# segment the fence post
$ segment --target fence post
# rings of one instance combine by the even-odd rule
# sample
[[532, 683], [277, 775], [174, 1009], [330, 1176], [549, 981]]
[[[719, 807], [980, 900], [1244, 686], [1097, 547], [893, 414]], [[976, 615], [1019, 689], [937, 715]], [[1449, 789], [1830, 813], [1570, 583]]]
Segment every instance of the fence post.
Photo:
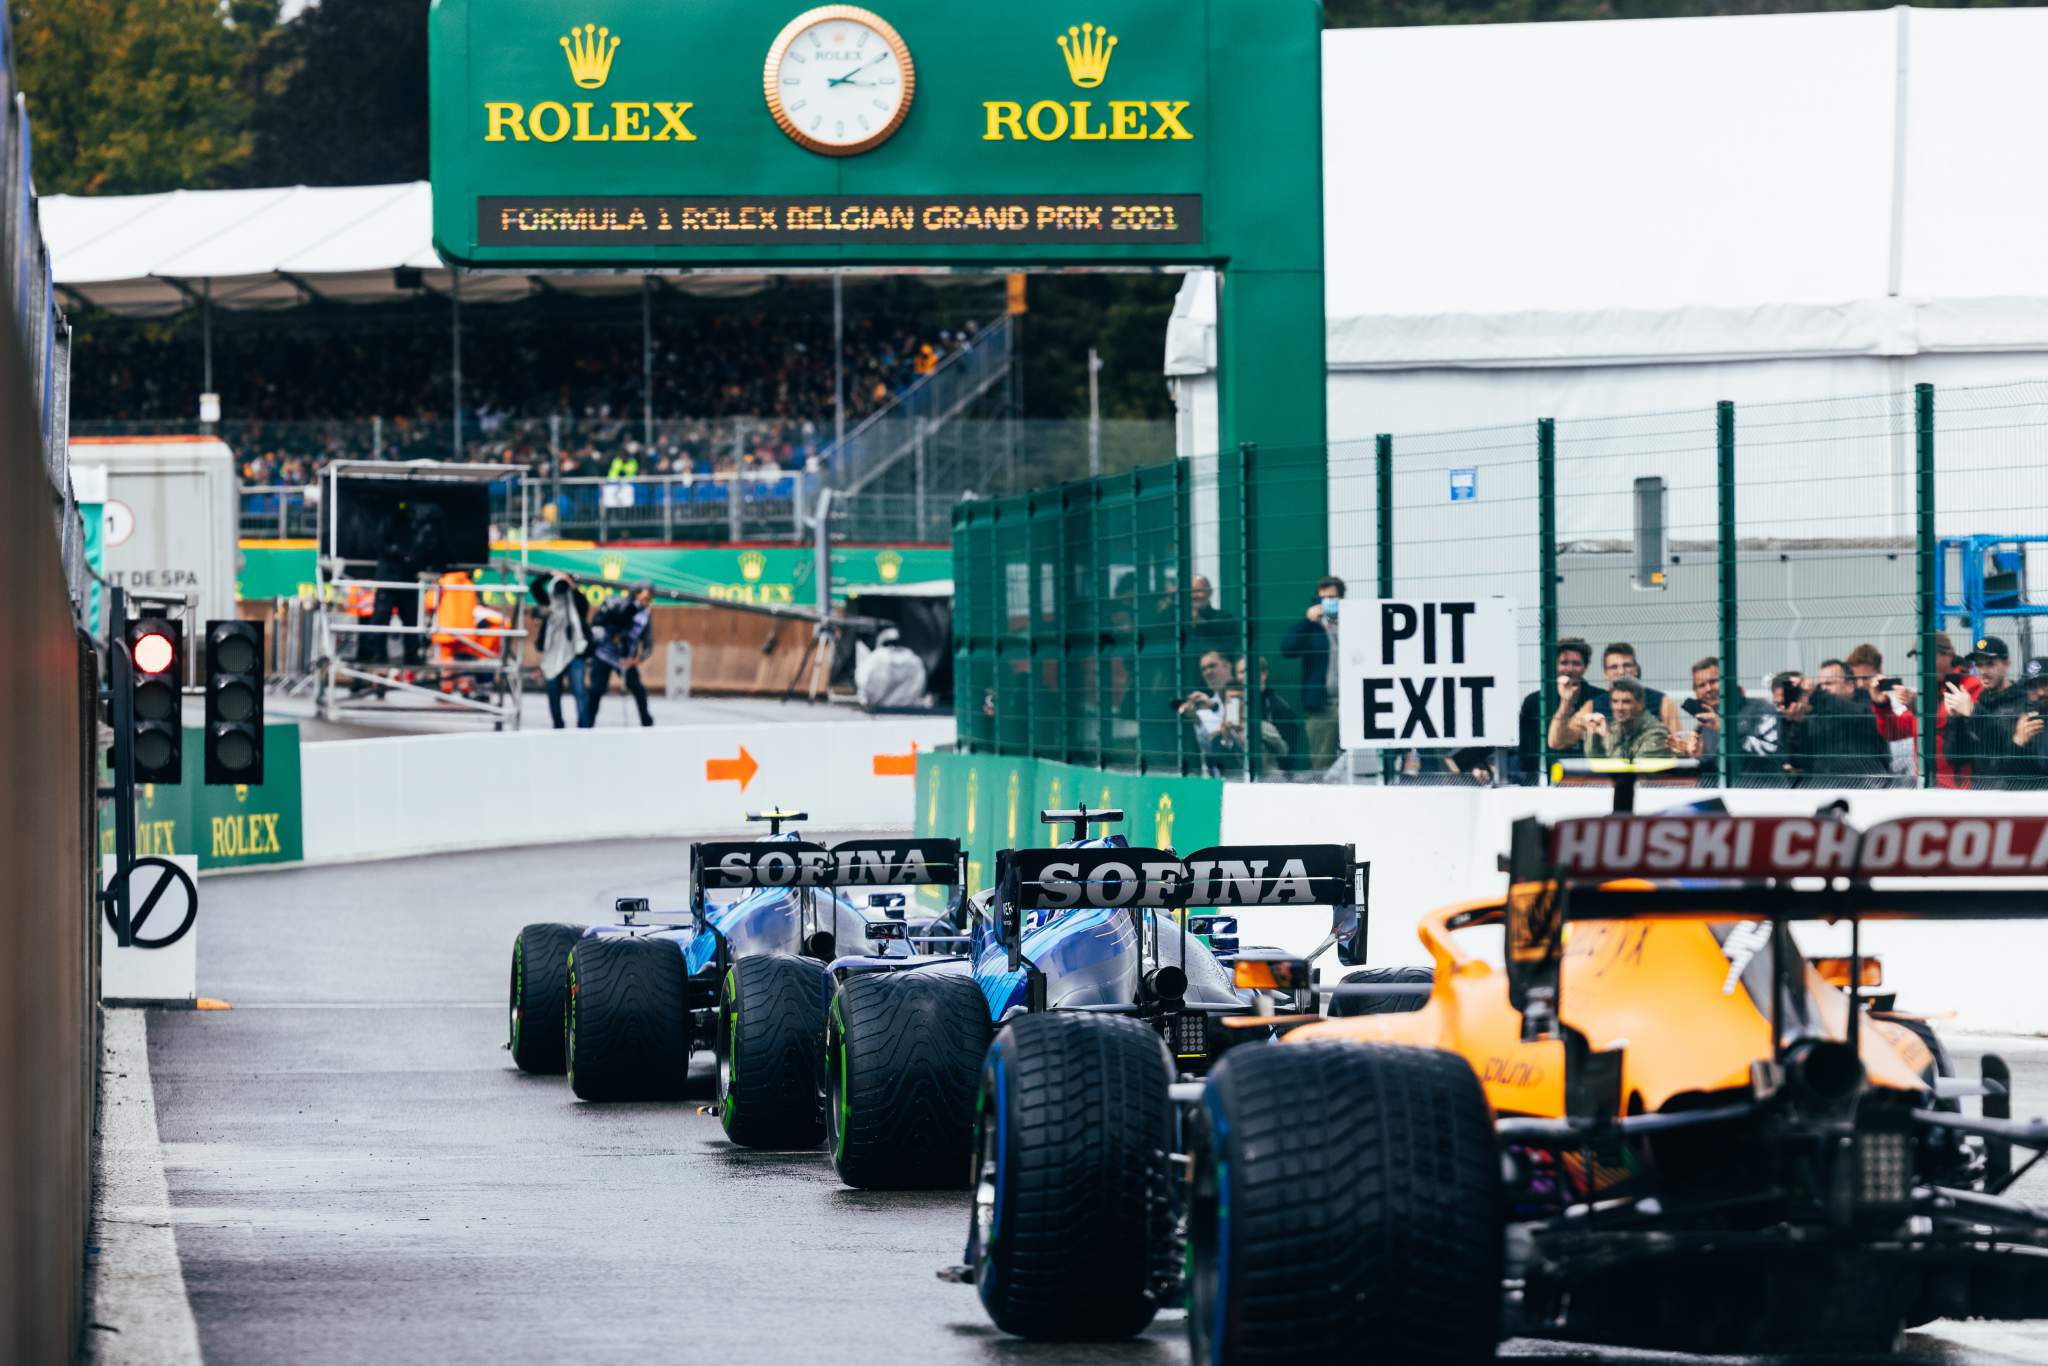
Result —
[[742, 505], [743, 493], [741, 472], [737, 468], [727, 478], [728, 524], [729, 542], [737, 543], [743, 539], [743, 512]]
[[914, 421], [914, 444], [913, 448], [916, 540], [921, 543], [926, 540], [927, 510], [927, 456], [926, 445], [928, 430], [928, 420], [919, 415]]
[[[1191, 673], [1188, 664], [1188, 624], [1192, 610], [1191, 585], [1193, 578], [1188, 521], [1191, 516], [1190, 483], [1187, 458], [1177, 458], [1174, 463], [1174, 546], [1175, 580], [1179, 590], [1175, 596], [1173, 689], [1177, 695]], [[1187, 777], [1190, 772], [1190, 747], [1189, 726], [1176, 723], [1175, 732], [1179, 774]]]
[[1738, 778], [1740, 694], [1738, 591], [1738, 534], [1736, 504], [1735, 404], [1729, 400], [1716, 404], [1718, 581], [1720, 716], [1721, 724], [1718, 741], [1718, 784], [1725, 789], [1734, 787]]
[[381, 415], [372, 417], [373, 458], [381, 460], [383, 456], [383, 427]]
[[[1393, 496], [1393, 437], [1383, 432], [1375, 437], [1377, 597], [1391, 599], [1395, 594]], [[1380, 752], [1382, 786], [1394, 783], [1399, 763], [1399, 752], [1383, 748]], [[1347, 761], [1346, 773], [1348, 779], [1356, 772]]]
[[293, 490], [281, 485], [277, 490], [278, 496], [278, 539], [283, 540], [289, 537], [288, 522], [289, 505]]
[[1917, 722], [1921, 781], [1926, 788], [1938, 785], [1938, 727], [1941, 683], [1935, 664], [1934, 638], [1941, 625], [1936, 616], [1935, 577], [1937, 555], [1934, 410], [1936, 390], [1929, 382], [1914, 386], [1916, 502], [1916, 586], [1920, 672]]
[[560, 482], [561, 476], [561, 418], [559, 413], [549, 414], [548, 423], [551, 458], [550, 467], [550, 500], [555, 507], [557, 535], [561, 535], [561, 524], [563, 517]]
[[1239, 445], [1239, 487], [1241, 495], [1240, 570], [1243, 648], [1246, 670], [1242, 739], [1245, 755], [1245, 773], [1248, 781], [1258, 782], [1262, 770], [1260, 747], [1262, 727], [1257, 649], [1259, 634], [1255, 628], [1254, 608], [1257, 601], [1252, 578], [1256, 543], [1256, 507], [1252, 477], [1257, 443], [1245, 442]]
[[[653, 486], [660, 491], [663, 511], [663, 541], [673, 541], [673, 498], [677, 484], [675, 475], [661, 476]], [[801, 508], [801, 496], [800, 491], [797, 496], [797, 507]], [[799, 513], [799, 537], [800, 535], [800, 511]]]
[[1555, 453], [1555, 419], [1545, 417], [1537, 422], [1537, 460], [1539, 532], [1539, 649], [1538, 671], [1542, 701], [1537, 723], [1540, 775], [1537, 784], [1548, 784], [1551, 764], [1547, 727], [1558, 706], [1555, 661], [1559, 632], [1556, 515]]

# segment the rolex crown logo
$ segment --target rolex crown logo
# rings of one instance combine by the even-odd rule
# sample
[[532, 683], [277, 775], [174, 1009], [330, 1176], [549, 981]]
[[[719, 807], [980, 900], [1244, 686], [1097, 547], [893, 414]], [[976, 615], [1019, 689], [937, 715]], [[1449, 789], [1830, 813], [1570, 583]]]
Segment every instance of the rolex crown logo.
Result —
[[622, 579], [625, 566], [624, 557], [614, 554], [602, 556], [600, 563], [601, 576], [608, 581], [615, 582]]
[[760, 580], [765, 569], [766, 557], [761, 551], [747, 551], [738, 556], [743, 579], [750, 583]]
[[613, 58], [620, 41], [618, 37], [610, 35], [608, 28], [586, 23], [580, 30], [572, 27], [570, 33], [560, 39], [575, 84], [586, 89], [598, 89], [606, 83]]
[[1071, 27], [1056, 40], [1062, 51], [1073, 83], [1080, 88], [1093, 88], [1102, 85], [1117, 38], [1109, 34], [1107, 29], [1085, 22], [1077, 28]]
[[902, 556], [894, 551], [886, 550], [877, 554], [877, 564], [879, 575], [884, 582], [895, 582], [899, 578], [903, 561]]

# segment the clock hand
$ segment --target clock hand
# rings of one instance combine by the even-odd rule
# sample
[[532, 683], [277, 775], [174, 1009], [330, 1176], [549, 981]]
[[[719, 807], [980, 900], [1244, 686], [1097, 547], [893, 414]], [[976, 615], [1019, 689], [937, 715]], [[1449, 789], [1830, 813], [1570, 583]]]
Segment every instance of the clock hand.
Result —
[[853, 76], [875, 64], [874, 61], [870, 61], [838, 78], [828, 79], [828, 88], [849, 83]]

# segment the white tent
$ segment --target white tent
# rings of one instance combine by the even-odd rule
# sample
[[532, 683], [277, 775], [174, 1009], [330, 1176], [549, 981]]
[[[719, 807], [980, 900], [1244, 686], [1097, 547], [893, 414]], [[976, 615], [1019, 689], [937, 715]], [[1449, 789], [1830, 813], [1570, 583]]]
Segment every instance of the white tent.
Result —
[[[1742, 405], [1904, 393], [1919, 381], [1956, 387], [2048, 378], [2047, 181], [2030, 171], [2026, 151], [2048, 143], [2048, 10], [1898, 10], [1793, 15], [1331, 31], [1323, 45], [1329, 423], [1332, 442], [1490, 426], [1640, 413], [1702, 413], [1724, 398]], [[1893, 402], [1872, 409], [1868, 443], [1777, 453], [1875, 477], [1842, 534], [1909, 532], [1911, 452]], [[1183, 453], [1215, 450], [1213, 275], [1186, 281], [1169, 332], [1165, 365], [1177, 395]], [[1339, 480], [1341, 460], [1370, 460], [1370, 445], [1332, 451], [1333, 545], [1362, 540], [1336, 523], [1369, 507], [1371, 478]], [[1626, 513], [1592, 499], [1559, 509], [1564, 534], [1626, 528]], [[2048, 530], [2048, 508], [2028, 506], [2010, 530]], [[1997, 460], [2008, 500], [2027, 461]], [[1952, 508], [1992, 506], [1971, 496], [1941, 499], [1945, 523]], [[1486, 460], [1450, 451], [1440, 463], [1467, 468]], [[1699, 520], [1674, 506], [1674, 523]]]
[[[381, 186], [190, 191], [110, 197], [48, 196], [39, 201], [56, 284], [70, 302], [138, 316], [175, 314], [208, 299], [214, 308], [283, 309], [318, 300], [345, 303], [391, 302], [426, 291], [450, 294], [452, 276], [433, 249], [431, 190], [426, 181]], [[521, 273], [464, 273], [460, 290], [464, 304], [525, 298], [543, 287], [539, 278]], [[643, 290], [640, 272], [548, 274], [545, 288], [582, 294], [633, 294]], [[671, 286], [696, 294], [741, 295], [761, 289], [770, 277], [756, 273], [717, 272], [663, 276]]]

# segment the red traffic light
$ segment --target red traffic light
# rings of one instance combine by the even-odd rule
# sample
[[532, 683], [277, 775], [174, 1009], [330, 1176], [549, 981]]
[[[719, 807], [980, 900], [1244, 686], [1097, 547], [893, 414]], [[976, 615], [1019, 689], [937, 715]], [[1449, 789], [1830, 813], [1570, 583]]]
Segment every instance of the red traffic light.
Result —
[[158, 674], [170, 669], [175, 661], [175, 644], [169, 636], [161, 633], [151, 632], [139, 636], [134, 640], [132, 648], [135, 666], [142, 674]]

